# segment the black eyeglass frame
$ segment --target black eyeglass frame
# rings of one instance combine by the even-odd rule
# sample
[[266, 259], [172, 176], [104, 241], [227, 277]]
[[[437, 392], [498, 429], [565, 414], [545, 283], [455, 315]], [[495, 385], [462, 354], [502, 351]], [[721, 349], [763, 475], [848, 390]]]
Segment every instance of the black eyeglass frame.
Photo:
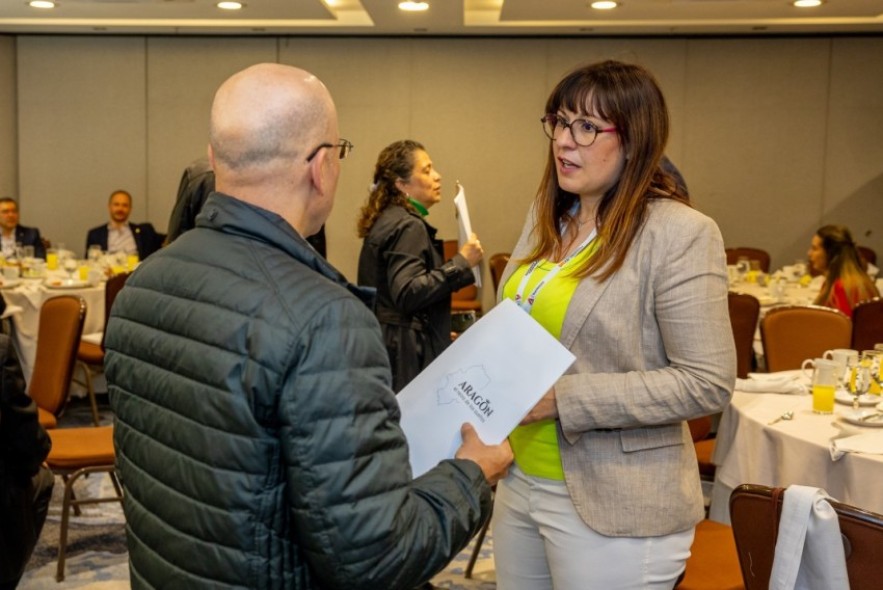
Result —
[[354, 148], [354, 144], [345, 139], [341, 138], [339, 144], [323, 143], [318, 146], [310, 153], [306, 159], [306, 162], [311, 162], [322, 148], [332, 148], [336, 147], [340, 150], [338, 155], [341, 160], [345, 159], [350, 151]]
[[[549, 113], [540, 118], [544, 133], [550, 140], [555, 140], [555, 130], [560, 125], [562, 130], [567, 127], [574, 142], [581, 147], [588, 147], [592, 145], [600, 134], [605, 133], [618, 131], [617, 127], [601, 128], [586, 119], [577, 118], [570, 122], [568, 122], [560, 115], [553, 113]], [[579, 122], [588, 125], [594, 130], [594, 135], [591, 141], [586, 144], [578, 142], [573, 131], [573, 125]], [[547, 128], [547, 124], [551, 124], [554, 118], [554, 124], [551, 135]]]

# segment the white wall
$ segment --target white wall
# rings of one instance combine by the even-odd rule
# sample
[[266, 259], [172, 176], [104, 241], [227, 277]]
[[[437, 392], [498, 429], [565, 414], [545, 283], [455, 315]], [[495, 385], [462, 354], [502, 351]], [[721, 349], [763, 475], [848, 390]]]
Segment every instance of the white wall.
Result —
[[[542, 173], [547, 144], [538, 122], [548, 92], [560, 76], [576, 65], [609, 57], [645, 64], [658, 76], [673, 115], [669, 154], [685, 175], [696, 206], [718, 220], [728, 245], [754, 245], [771, 251], [774, 267], [804, 255], [810, 236], [822, 223], [847, 223], [862, 242], [883, 254], [883, 37], [635, 39], [489, 39], [74, 37], [0, 37], [0, 88], [14, 87], [14, 96], [0, 89], [0, 131], [17, 121], [17, 144], [0, 135], [0, 156], [12, 151], [0, 164], [0, 190], [16, 190], [5, 176], [17, 176], [24, 224], [38, 225], [47, 237], [81, 249], [88, 228], [105, 220], [105, 201], [112, 190], [123, 186], [136, 197], [135, 219], [151, 221], [164, 231], [181, 172], [188, 162], [204, 154], [209, 106], [215, 89], [226, 76], [254, 62], [275, 61], [306, 67], [325, 81], [337, 101], [343, 135], [357, 146], [343, 167], [336, 205], [328, 224], [329, 259], [353, 279], [360, 243], [355, 234], [355, 219], [366, 194], [377, 152], [391, 141], [407, 137], [423, 142], [444, 177], [446, 199], [429, 216], [444, 238], [457, 236], [451, 203], [456, 179], [468, 189], [474, 225], [488, 254], [511, 249]], [[488, 288], [483, 290], [486, 307], [493, 300]]]

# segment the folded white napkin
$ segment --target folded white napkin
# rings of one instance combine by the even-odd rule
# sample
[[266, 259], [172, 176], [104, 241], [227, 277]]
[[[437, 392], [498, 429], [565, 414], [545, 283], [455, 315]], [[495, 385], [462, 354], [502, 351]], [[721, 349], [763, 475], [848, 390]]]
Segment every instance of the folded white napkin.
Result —
[[785, 490], [783, 505], [769, 586], [769, 590], [849, 590], [844, 551], [840, 533], [838, 516], [828, 501], [829, 497], [821, 488], [793, 485]]
[[749, 373], [748, 379], [737, 379], [735, 389], [742, 392], [771, 393], [796, 394], [805, 394], [809, 393], [808, 381], [800, 370], [794, 370], [767, 374], [761, 373]]
[[0, 319], [4, 319], [16, 314], [21, 313], [25, 310], [21, 307], [16, 305], [7, 305], [5, 309], [0, 317]]
[[95, 333], [85, 334], [81, 337], [81, 340], [97, 345], [101, 345], [103, 337], [103, 332], [99, 332]]
[[883, 431], [878, 431], [874, 432], [867, 432], [859, 434], [855, 434], [841, 438], [835, 438], [831, 440], [829, 448], [832, 460], [836, 461], [843, 457], [846, 453], [851, 452], [870, 454], [883, 454]]

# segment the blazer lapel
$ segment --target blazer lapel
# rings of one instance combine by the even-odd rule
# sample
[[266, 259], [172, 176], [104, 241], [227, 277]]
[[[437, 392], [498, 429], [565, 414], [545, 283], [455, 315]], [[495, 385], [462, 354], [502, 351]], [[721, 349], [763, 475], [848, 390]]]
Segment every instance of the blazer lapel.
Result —
[[560, 337], [560, 341], [566, 348], [571, 349], [577, 336], [593, 309], [613, 280], [613, 276], [603, 283], [599, 283], [596, 279], [592, 278], [583, 279], [579, 284], [568, 306]]

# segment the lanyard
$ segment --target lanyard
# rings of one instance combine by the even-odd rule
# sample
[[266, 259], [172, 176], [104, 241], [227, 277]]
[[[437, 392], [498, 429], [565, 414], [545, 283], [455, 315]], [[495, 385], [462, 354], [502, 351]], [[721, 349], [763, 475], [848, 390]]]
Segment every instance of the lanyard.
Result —
[[529, 278], [541, 261], [537, 260], [531, 263], [520, 282], [515, 295], [514, 301], [523, 310], [530, 314], [537, 295], [543, 287], [547, 285], [562, 270], [564, 266], [583, 251], [595, 238], [597, 234], [597, 229], [593, 229], [589, 236], [573, 252], [562, 261], [554, 266], [547, 274], [534, 288], [528, 296], [524, 299], [524, 292], [526, 289]]

